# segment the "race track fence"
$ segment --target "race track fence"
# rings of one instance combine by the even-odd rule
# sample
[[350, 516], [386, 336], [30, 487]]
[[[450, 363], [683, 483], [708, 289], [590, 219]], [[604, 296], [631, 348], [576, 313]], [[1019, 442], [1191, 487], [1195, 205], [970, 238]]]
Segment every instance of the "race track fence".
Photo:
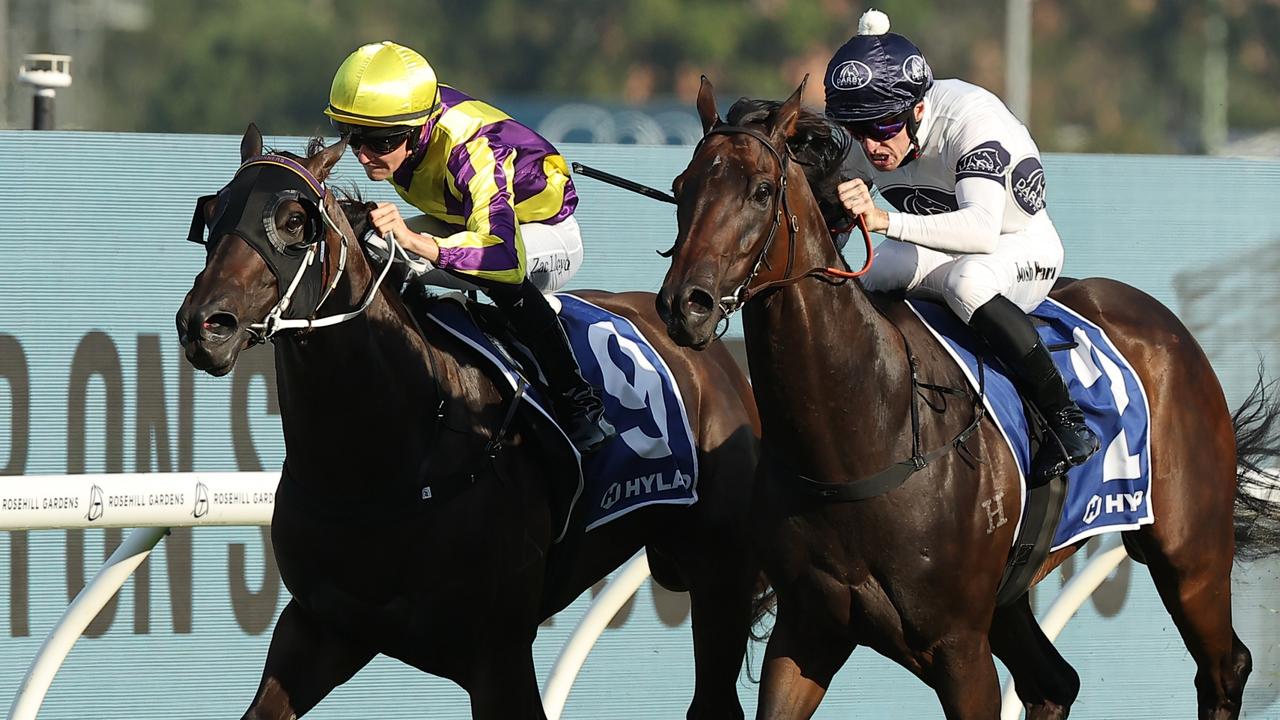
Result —
[[[8, 720], [35, 720], [56, 674], [87, 627], [172, 527], [229, 526], [261, 526], [270, 525], [278, 472], [104, 474], [17, 476], [0, 479], [0, 531], [111, 528], [135, 528], [69, 605], [38, 651], [11, 705]], [[605, 589], [597, 595], [560, 652], [542, 691], [544, 707], [549, 720], [560, 719], [574, 682], [595, 643], [614, 616], [650, 576], [647, 558], [643, 549], [616, 571]], [[1053, 641], [1075, 613], [1127, 556], [1117, 534], [1105, 537], [1103, 548], [1066, 584], [1041, 621], [1045, 634]], [[1001, 720], [1015, 720], [1023, 710], [1010, 682], [1005, 692]], [[85, 505], [65, 502], [66, 498], [88, 498]], [[192, 498], [184, 504], [166, 502], [172, 497]]]

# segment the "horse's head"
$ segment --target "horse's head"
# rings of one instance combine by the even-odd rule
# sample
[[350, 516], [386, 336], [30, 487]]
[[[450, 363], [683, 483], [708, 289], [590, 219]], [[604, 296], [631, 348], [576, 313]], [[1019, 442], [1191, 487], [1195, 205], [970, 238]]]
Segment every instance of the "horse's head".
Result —
[[[754, 102], [757, 112], [737, 112], [736, 122], [724, 123], [716, 111], [712, 85], [704, 76], [696, 105], [706, 134], [695, 149], [689, 166], [674, 180], [673, 191], [678, 202], [678, 235], [672, 251], [672, 263], [657, 299], [658, 310], [672, 338], [682, 345], [703, 348], [715, 338], [718, 324], [742, 305], [755, 289], [788, 277], [795, 259], [796, 235], [813, 223], [816, 207], [802, 166], [790, 145], [804, 114], [806, 122], [815, 126], [826, 122], [800, 108], [804, 83], [782, 104], [743, 101], [734, 107]], [[837, 168], [847, 146], [846, 142], [834, 163]]]
[[249, 125], [241, 144], [241, 166], [231, 181], [215, 195], [199, 198], [188, 239], [206, 245], [206, 261], [177, 314], [177, 330], [188, 361], [215, 376], [231, 371], [241, 350], [272, 335], [280, 319], [311, 317], [333, 288], [342, 272], [351, 229], [324, 182], [346, 147], [344, 140], [326, 148], [314, 141], [309, 157], [262, 153], [262, 136], [255, 125]]

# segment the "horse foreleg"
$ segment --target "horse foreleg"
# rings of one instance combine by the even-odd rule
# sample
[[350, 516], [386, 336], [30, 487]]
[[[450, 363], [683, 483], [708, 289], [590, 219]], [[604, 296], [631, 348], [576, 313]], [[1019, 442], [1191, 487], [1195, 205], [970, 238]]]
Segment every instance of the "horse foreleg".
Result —
[[695, 694], [687, 715], [688, 720], [737, 720], [745, 717], [737, 693], [737, 682], [745, 655], [750, 628], [751, 604], [756, 573], [749, 567], [738, 568], [734, 563], [724, 563], [723, 556], [714, 559], [722, 561], [719, 569], [708, 568], [694, 575], [690, 590], [695, 669]]
[[292, 598], [282, 612], [274, 630], [260, 685], [254, 701], [243, 716], [243, 720], [290, 720], [301, 716], [313, 707], [333, 689], [346, 681], [371, 660], [375, 653], [367, 648], [357, 647], [307, 616]]
[[942, 638], [934, 644], [928, 654], [931, 658], [922, 671], [923, 678], [937, 694], [947, 720], [997, 720], [1000, 715], [1000, 679], [996, 674], [996, 664], [991, 658], [991, 646], [986, 637], [971, 632]]
[[496, 647], [476, 654], [476, 665], [467, 678], [464, 686], [470, 696], [473, 720], [546, 720], [538, 688], [532, 655], [532, 639], [529, 643]]
[[989, 636], [993, 651], [1009, 669], [1014, 679], [1016, 690], [1026, 709], [1026, 720], [1060, 720], [1068, 717], [1070, 707], [1078, 695], [1080, 684], [1079, 677], [1044, 634], [1031, 611], [1028, 596], [1024, 596], [1012, 605], [996, 610]]
[[925, 655], [929, 658], [920, 671], [921, 676], [936, 692], [947, 720], [999, 720], [1001, 699], [998, 677], [987, 637], [976, 633], [966, 632], [943, 637], [933, 643]]
[[806, 720], [812, 716], [825, 694], [835, 673], [840, 669], [856, 646], [854, 642], [824, 626], [820, 628], [806, 623], [806, 619], [780, 605], [776, 622], [767, 646], [760, 686], [757, 720]]

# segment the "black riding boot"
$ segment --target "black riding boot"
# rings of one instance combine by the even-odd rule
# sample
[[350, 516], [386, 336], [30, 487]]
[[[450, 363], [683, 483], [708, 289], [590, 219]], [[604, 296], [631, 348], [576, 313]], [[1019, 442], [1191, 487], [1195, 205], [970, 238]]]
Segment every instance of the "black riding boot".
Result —
[[580, 454], [584, 455], [597, 449], [616, 434], [615, 428], [604, 418], [604, 408], [597, 389], [586, 381], [571, 350], [567, 336], [558, 318], [539, 290], [527, 279], [518, 287], [511, 287], [510, 292], [485, 290], [511, 322], [518, 339], [526, 345], [540, 363], [553, 395], [554, 411], [563, 429]]
[[1100, 448], [1098, 437], [1086, 426], [1082, 411], [1072, 399], [1060, 373], [1027, 315], [1007, 298], [997, 296], [974, 312], [970, 325], [986, 342], [995, 355], [1006, 367], [1019, 392], [1042, 414], [1052, 435], [1044, 438], [1032, 462], [1030, 480], [1037, 484], [1064, 473], [1070, 468], [1084, 462]]

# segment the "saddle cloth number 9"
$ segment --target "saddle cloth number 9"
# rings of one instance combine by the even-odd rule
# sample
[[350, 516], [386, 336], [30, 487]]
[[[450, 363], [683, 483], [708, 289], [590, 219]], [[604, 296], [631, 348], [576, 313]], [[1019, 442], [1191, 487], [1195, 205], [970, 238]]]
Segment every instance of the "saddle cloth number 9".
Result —
[[[605, 321], [590, 325], [588, 332], [589, 344], [601, 371], [604, 392], [624, 409], [639, 412], [634, 417], [639, 421], [646, 409], [652, 414], [658, 437], [653, 437], [636, 423], [624, 430], [628, 418], [617, 417], [624, 424], [618, 427], [620, 437], [637, 456], [648, 459], [664, 458], [672, 455], [667, 434], [667, 411], [661, 376], [638, 345], [630, 339], [615, 333], [613, 326]], [[633, 362], [635, 378], [633, 383], [614, 360], [609, 348], [611, 338], [617, 341], [619, 349]]]

